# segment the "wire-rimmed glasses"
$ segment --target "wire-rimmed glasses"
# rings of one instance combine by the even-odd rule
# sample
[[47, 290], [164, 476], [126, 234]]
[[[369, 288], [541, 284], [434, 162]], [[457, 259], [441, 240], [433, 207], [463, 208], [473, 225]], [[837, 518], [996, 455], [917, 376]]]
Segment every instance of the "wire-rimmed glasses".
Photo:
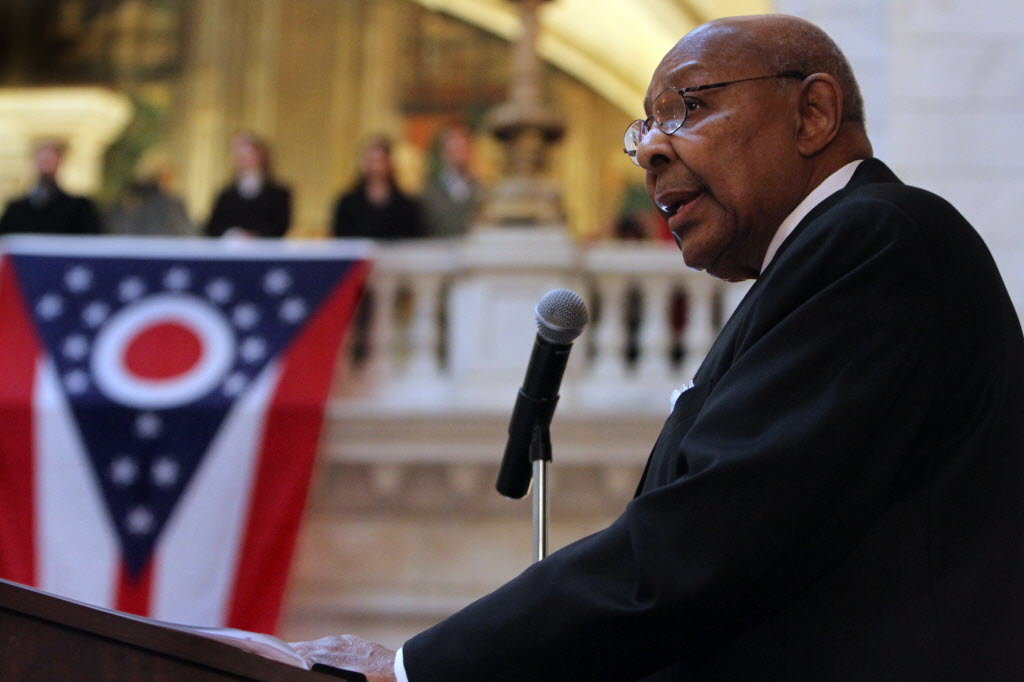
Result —
[[638, 167], [637, 150], [641, 141], [655, 124], [665, 134], [673, 134], [684, 124], [691, 102], [687, 101], [686, 95], [690, 93], [719, 88], [738, 83], [765, 79], [780, 78], [805, 79], [806, 75], [798, 71], [783, 71], [779, 73], [708, 84], [687, 87], [682, 89], [666, 88], [653, 99], [651, 107], [653, 114], [645, 120], [637, 119], [628, 126], [624, 136], [624, 152]]

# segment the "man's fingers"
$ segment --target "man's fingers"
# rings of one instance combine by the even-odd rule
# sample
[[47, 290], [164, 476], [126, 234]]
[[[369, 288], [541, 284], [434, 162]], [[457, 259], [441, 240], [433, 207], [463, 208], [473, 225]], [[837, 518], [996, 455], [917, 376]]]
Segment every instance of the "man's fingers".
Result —
[[309, 641], [288, 644], [300, 655], [311, 663], [321, 663], [331, 666], [364, 673], [370, 680], [393, 680], [394, 652], [378, 644], [372, 643], [352, 635], [337, 635]]

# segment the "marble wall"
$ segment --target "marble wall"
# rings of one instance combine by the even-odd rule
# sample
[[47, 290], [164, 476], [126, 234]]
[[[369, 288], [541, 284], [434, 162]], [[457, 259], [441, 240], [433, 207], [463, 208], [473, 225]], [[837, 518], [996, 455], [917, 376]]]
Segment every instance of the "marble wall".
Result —
[[1024, 212], [1024, 59], [1024, 5], [1014, 0], [777, 0], [777, 10], [813, 20], [833, 36], [852, 62], [865, 95], [869, 130], [878, 156], [890, 164], [904, 181], [936, 192], [951, 201], [977, 228], [993, 252], [1019, 313], [1024, 313], [1024, 236], [1019, 218]]

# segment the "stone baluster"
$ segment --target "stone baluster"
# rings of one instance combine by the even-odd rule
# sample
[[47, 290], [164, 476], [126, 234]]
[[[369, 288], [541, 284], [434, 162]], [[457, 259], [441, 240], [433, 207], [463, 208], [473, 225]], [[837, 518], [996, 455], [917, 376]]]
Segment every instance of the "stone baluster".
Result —
[[673, 281], [671, 277], [663, 275], [654, 275], [637, 280], [641, 290], [643, 305], [639, 333], [638, 378], [652, 382], [670, 381], [671, 373], [670, 355], [672, 342], [669, 316]]
[[416, 381], [440, 381], [438, 349], [439, 339], [439, 314], [442, 291], [442, 277], [435, 273], [414, 273], [409, 287], [412, 297], [412, 307], [408, 333], [409, 345], [409, 358], [405, 373], [406, 378]]
[[700, 277], [690, 279], [687, 289], [688, 312], [686, 326], [683, 332], [685, 355], [683, 375], [687, 380], [693, 377], [713, 343], [716, 331], [713, 327], [714, 283], [710, 278]]
[[604, 383], [616, 384], [626, 379], [625, 362], [625, 347], [627, 341], [622, 313], [625, 301], [627, 280], [622, 274], [595, 273], [594, 283], [601, 302], [600, 318], [595, 322], [597, 327], [593, 334], [594, 355], [591, 373], [593, 380]]
[[367, 359], [367, 367], [377, 381], [390, 379], [395, 374], [396, 358], [396, 330], [395, 307], [400, 281], [396, 274], [377, 271], [372, 277], [370, 290], [372, 303], [371, 318], [371, 327], [369, 337], [369, 351]]
[[731, 316], [747, 293], [752, 285], [752, 281], [738, 283], [731, 283], [721, 288], [720, 317], [723, 323]]

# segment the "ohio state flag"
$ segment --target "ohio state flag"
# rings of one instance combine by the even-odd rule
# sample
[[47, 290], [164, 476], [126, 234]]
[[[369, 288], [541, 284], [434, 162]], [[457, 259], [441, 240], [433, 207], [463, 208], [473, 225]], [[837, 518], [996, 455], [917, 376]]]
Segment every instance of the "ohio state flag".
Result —
[[272, 632], [276, 625], [322, 423], [324, 406], [339, 343], [356, 305], [366, 275], [365, 245], [341, 243], [237, 242], [132, 238], [16, 236], [0, 239], [0, 505], [0, 576], [74, 599], [168, 621]]

